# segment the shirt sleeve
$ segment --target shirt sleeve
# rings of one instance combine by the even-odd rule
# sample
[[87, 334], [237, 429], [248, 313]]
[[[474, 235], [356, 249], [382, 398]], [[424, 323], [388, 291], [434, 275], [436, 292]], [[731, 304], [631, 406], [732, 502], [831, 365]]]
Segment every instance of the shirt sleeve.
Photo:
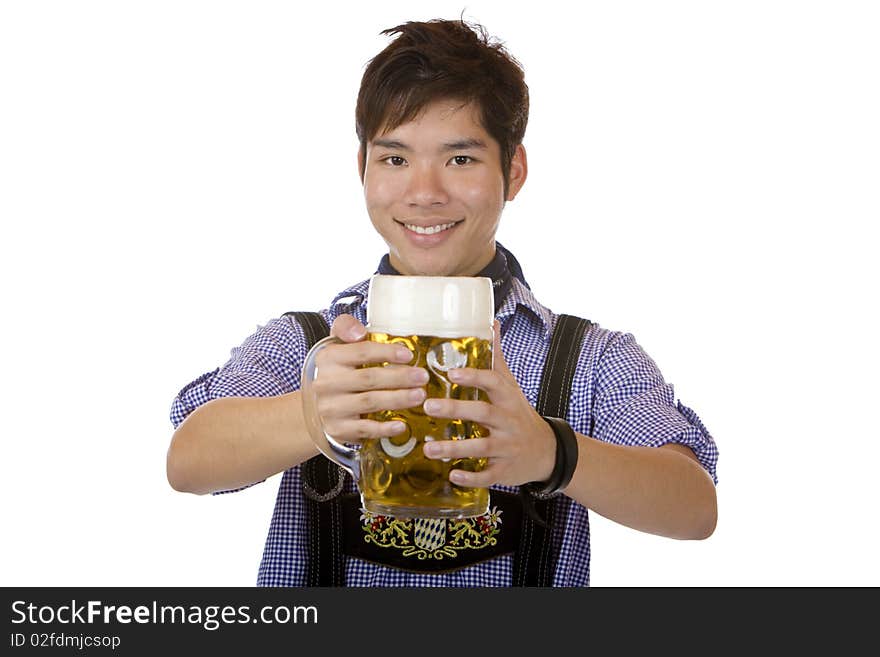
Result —
[[[301, 380], [301, 369], [306, 353], [304, 332], [299, 323], [284, 317], [271, 321], [259, 328], [238, 347], [232, 349], [230, 359], [221, 367], [202, 375], [184, 387], [178, 394], [172, 403], [170, 418], [175, 429], [198, 407], [213, 399], [235, 396], [246, 397], [265, 397], [285, 394], [299, 389]], [[233, 489], [217, 491], [213, 495], [238, 492], [260, 482]]]
[[673, 386], [667, 383], [654, 362], [637, 343], [633, 334], [618, 334], [611, 339], [599, 358], [597, 369], [594, 423], [594, 437], [605, 441], [623, 445], [657, 447], [670, 443], [677, 443], [689, 447], [717, 485], [718, 452], [715, 441], [695, 412], [675, 399]]
[[297, 322], [282, 317], [271, 321], [260, 327], [239, 346], [232, 349], [230, 359], [221, 367], [200, 376], [180, 390], [172, 404], [170, 418], [175, 429], [198, 407], [211, 400], [223, 397], [239, 396], [244, 397], [270, 397], [288, 393], [300, 389], [301, 369], [305, 354], [305, 341], [304, 332]]

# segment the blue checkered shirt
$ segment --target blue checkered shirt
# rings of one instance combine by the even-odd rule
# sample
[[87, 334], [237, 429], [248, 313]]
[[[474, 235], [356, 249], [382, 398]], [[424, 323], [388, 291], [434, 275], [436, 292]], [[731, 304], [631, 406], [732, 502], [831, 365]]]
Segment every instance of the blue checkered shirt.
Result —
[[[573, 382], [567, 419], [576, 432], [615, 444], [657, 447], [671, 442], [689, 446], [717, 484], [716, 468], [718, 453], [714, 440], [695, 413], [675, 399], [672, 385], [666, 383], [652, 359], [642, 350], [631, 334], [605, 330], [594, 323], [585, 337]], [[295, 321], [283, 317], [269, 321], [232, 351], [230, 359], [221, 367], [194, 380], [180, 391], [171, 408], [171, 420], [175, 428], [197, 407], [212, 399], [228, 396], [275, 396], [298, 390], [306, 348], [304, 332]], [[496, 316], [501, 323], [501, 343], [506, 362], [530, 403], [536, 405], [543, 367], [557, 316], [536, 301], [530, 290], [515, 278], [511, 290]], [[257, 586], [305, 586], [307, 581], [308, 530], [305, 498], [302, 492], [299, 466], [284, 471], [257, 579]], [[513, 558], [509, 553], [454, 572], [435, 574], [411, 573], [345, 556], [345, 580], [348, 586], [411, 586], [478, 587], [511, 585]], [[587, 508], [562, 495], [552, 522], [552, 543], [558, 557], [553, 586], [589, 586], [590, 528]], [[369, 281], [364, 281], [340, 293], [322, 314], [330, 325], [339, 314], [349, 313], [365, 324]], [[498, 489], [514, 492], [516, 488], [497, 485]], [[347, 492], [355, 492], [349, 477]]]

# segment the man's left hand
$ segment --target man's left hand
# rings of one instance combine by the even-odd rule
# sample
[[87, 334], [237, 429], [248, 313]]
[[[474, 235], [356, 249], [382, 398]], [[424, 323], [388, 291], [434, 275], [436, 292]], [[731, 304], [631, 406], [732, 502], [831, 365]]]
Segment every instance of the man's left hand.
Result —
[[477, 439], [432, 441], [424, 444], [424, 454], [430, 458], [451, 459], [471, 457], [489, 457], [488, 466], [482, 472], [473, 472], [457, 469], [450, 471], [450, 481], [458, 485], [469, 487], [487, 487], [494, 484], [517, 485], [533, 481], [546, 481], [554, 468], [556, 453], [556, 439], [550, 427], [529, 403], [507, 365], [500, 344], [500, 324], [496, 319], [494, 327], [494, 369], [488, 370], [471, 368], [451, 369], [447, 374], [454, 384], [482, 389], [487, 395], [490, 402], [446, 399], [429, 399], [424, 404], [424, 411], [433, 417], [456, 418], [476, 422], [489, 430], [489, 436]]

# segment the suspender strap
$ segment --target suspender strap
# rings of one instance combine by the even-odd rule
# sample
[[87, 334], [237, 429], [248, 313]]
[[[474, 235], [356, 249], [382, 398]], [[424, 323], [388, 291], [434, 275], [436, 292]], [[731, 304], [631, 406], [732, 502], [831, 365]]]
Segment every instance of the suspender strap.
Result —
[[[583, 337], [590, 325], [589, 320], [569, 315], [558, 315], [544, 368], [536, 410], [540, 415], [566, 419], [573, 380], [582, 345]], [[552, 532], [550, 524], [556, 499], [538, 500], [522, 488], [523, 501], [531, 510], [524, 514], [520, 543], [514, 559], [513, 586], [552, 586], [556, 560], [552, 552]]]
[[[307, 500], [309, 535], [308, 586], [342, 586], [344, 582], [342, 520], [341, 492], [347, 473], [334, 463], [322, 455], [318, 455], [302, 464], [301, 469], [303, 491]], [[307, 349], [329, 334], [329, 328], [322, 315], [312, 312], [290, 312], [285, 314], [298, 322], [304, 330]]]
[[308, 312], [290, 311], [283, 316], [294, 318], [302, 328], [305, 334], [306, 342], [306, 348], [309, 349], [320, 340], [329, 335], [329, 327], [321, 314], [316, 312]]
[[590, 325], [589, 320], [569, 315], [559, 315], [557, 321], [544, 369], [536, 410], [542, 415], [566, 419], [573, 379], [580, 353], [583, 336]]

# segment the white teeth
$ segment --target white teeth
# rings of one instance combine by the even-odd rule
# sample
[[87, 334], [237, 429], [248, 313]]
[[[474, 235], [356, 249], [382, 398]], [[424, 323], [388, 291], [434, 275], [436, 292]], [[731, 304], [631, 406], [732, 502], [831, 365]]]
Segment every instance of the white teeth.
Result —
[[454, 226], [458, 222], [452, 222], [452, 223], [437, 225], [436, 226], [422, 227], [409, 224], [405, 224], [406, 228], [418, 234], [424, 234], [429, 235], [441, 232]]

